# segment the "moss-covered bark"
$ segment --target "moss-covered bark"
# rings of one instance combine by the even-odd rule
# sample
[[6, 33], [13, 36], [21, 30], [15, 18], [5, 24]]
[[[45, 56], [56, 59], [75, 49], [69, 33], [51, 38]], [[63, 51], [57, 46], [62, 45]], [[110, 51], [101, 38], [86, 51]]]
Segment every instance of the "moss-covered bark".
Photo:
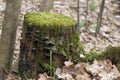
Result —
[[34, 77], [39, 72], [48, 72], [48, 74], [51, 67], [50, 64], [50, 51], [52, 51], [52, 62], [53, 68], [52, 66], [53, 72], [57, 66], [58, 67], [59, 67], [63, 65], [64, 61], [69, 59], [73, 61], [74, 62], [80, 61], [80, 56], [79, 54], [83, 52], [83, 50], [81, 44], [79, 40], [79, 35], [76, 29], [75, 23], [76, 24], [75, 20], [67, 16], [61, 15], [63, 14], [58, 14], [47, 12], [30, 12], [25, 15], [23, 32], [22, 35], [23, 38], [21, 42], [21, 51], [20, 58], [19, 70], [21, 73], [26, 72], [24, 73], [29, 73], [30, 71], [30, 74], [26, 74]]

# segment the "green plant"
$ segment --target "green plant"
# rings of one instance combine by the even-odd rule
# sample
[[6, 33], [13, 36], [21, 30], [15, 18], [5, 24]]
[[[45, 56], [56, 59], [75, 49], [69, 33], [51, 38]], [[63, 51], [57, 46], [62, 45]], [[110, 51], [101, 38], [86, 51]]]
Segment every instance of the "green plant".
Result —
[[52, 50], [50, 50], [50, 75], [51, 77], [53, 73], [52, 68], [53, 68], [52, 65], [53, 64], [52, 61], [53, 60], [52, 57]]
[[82, 59], [84, 62], [88, 62], [93, 63], [94, 60], [100, 60], [102, 58], [102, 54], [100, 52], [94, 51], [89, 51], [91, 52], [86, 52], [84, 56], [86, 56]]
[[92, 0], [90, 4], [89, 5], [90, 10], [94, 10], [96, 7], [97, 6], [95, 1], [93, 0]]
[[90, 29], [94, 30], [94, 32], [97, 26], [97, 24], [93, 24], [92, 26], [91, 24], [89, 28], [88, 26], [88, 31], [90, 31]]
[[113, 64], [117, 66], [120, 71], [120, 46], [116, 47], [108, 46], [110, 47], [107, 47], [105, 51], [102, 52], [103, 56], [103, 58], [109, 59], [112, 63]]
[[86, 23], [86, 20], [82, 20], [79, 25], [80, 27], [84, 27]]

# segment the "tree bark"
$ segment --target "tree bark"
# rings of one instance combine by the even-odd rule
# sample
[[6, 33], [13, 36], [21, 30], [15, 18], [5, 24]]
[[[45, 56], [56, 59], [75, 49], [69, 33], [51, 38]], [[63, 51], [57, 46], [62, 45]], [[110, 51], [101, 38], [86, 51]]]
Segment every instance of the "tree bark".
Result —
[[2, 33], [0, 44], [0, 80], [4, 80], [3, 78], [3, 74], [2, 76], [3, 72], [2, 69], [5, 68], [6, 68], [9, 72], [11, 68], [11, 64], [13, 55], [15, 40], [16, 34], [16, 30], [18, 26], [18, 22], [20, 9], [22, 0], [6, 0], [6, 5], [5, 14], [3, 22]]
[[77, 0], [77, 26], [79, 30], [80, 21], [79, 23], [79, 21], [80, 15], [80, 11], [79, 13], [80, 6], [79, 2], [81, 1]]
[[105, 1], [106, 0], [102, 0], [101, 7], [100, 5], [100, 10], [98, 16], [97, 22], [96, 33], [97, 35], [100, 31], [100, 27], [102, 22], [102, 17], [104, 9]]
[[86, 6], [87, 4], [86, 8], [86, 12], [85, 19], [85, 25], [86, 25], [85, 27], [87, 31], [87, 27], [86, 23], [87, 25], [88, 17], [88, 10], [89, 4], [89, 0], [87, 0]]

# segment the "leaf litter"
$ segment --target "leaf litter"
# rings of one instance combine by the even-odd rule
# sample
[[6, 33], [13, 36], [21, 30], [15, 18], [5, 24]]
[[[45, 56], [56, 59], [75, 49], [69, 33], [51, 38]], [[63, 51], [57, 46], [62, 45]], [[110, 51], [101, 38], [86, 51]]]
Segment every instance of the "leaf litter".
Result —
[[[120, 1], [118, 0], [106, 0], [106, 2], [103, 16], [103, 20], [101, 26], [101, 34], [95, 36], [95, 26], [99, 9], [100, 1], [98, 1], [94, 0], [94, 3], [91, 4], [93, 4], [96, 3], [92, 10], [89, 9], [88, 12], [87, 18], [89, 19], [86, 21], [91, 23], [86, 25], [89, 29], [87, 30], [83, 27], [85, 26], [84, 24], [82, 28], [80, 28], [80, 38], [82, 43], [85, 50], [85, 51], [89, 51], [94, 50], [101, 51], [105, 49], [105, 47], [109, 46], [110, 45], [115, 46], [119, 46], [120, 44]], [[71, 62], [66, 62], [64, 67], [62, 68], [57, 68], [56, 70], [56, 74], [58, 78], [63, 78], [63, 80], [104, 80], [120, 80], [120, 74], [115, 65], [112, 65], [110, 61], [108, 60], [104, 60], [102, 61], [94, 61], [94, 63], [93, 64], [85, 63], [74, 64]], [[16, 60], [19, 56], [19, 49], [22, 29], [22, 25], [24, 17], [24, 14], [29, 11], [39, 11], [39, 7], [40, 5], [39, 0], [30, 0], [32, 1], [27, 0], [23, 0], [20, 15], [19, 26], [17, 30], [16, 42], [15, 46], [15, 61], [13, 61], [13, 64], [16, 64]], [[53, 10], [50, 10], [57, 13], [61, 13], [72, 17], [76, 20], [77, 20], [77, 10], [76, 1], [78, 0], [55, 0], [54, 3]], [[86, 13], [85, 8], [86, 10], [86, 1], [84, 0], [80, 0], [80, 21], [81, 23], [84, 19], [85, 20]], [[5, 6], [5, 1], [1, 0], [0, 1], [0, 36], [1, 38], [2, 21], [4, 16], [4, 12], [6, 5]], [[53, 79], [50, 77], [46, 74], [40, 74], [38, 80], [48, 80]], [[21, 79], [17, 76], [10, 74], [6, 80], [19, 80]], [[31, 80], [36, 80], [34, 79], [28, 79]], [[90, 0], [90, 4], [92, 0]]]

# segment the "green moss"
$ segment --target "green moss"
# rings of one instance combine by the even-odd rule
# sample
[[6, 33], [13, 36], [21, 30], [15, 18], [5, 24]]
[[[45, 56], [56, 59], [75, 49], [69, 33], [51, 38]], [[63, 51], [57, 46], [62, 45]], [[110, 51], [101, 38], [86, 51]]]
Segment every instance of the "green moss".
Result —
[[70, 56], [72, 61], [74, 62], [78, 62], [81, 61], [80, 56], [80, 54], [83, 54], [83, 47], [80, 41], [79, 34], [80, 33], [74, 32], [72, 34], [71, 32], [69, 39], [69, 43], [70, 51], [68, 56]]
[[109, 59], [112, 63], [112, 64], [116, 65], [119, 71], [120, 71], [120, 46], [114, 47], [110, 46], [106, 48], [103, 52], [99, 52], [95, 51], [85, 52], [84, 57], [82, 57], [82, 60], [83, 62], [87, 62], [94, 63], [92, 62], [96, 59], [97, 60]]
[[65, 26], [63, 27], [73, 25], [75, 24], [75, 20], [73, 18], [66, 16], [62, 14], [53, 13], [49, 12], [30, 12], [26, 14], [25, 17], [25, 22], [29, 23], [28, 24], [37, 26], [42, 27], [46, 26], [55, 27], [53, 26], [57, 27], [61, 27]]
[[120, 46], [116, 47], [109, 46], [110, 47], [107, 47], [105, 51], [103, 51], [102, 55], [103, 53], [103, 58], [105, 58], [109, 59], [112, 63], [112, 64], [116, 65], [119, 70], [120, 70]]
[[98, 60], [102, 59], [102, 53], [100, 52], [95, 51], [91, 51], [89, 52], [85, 52], [84, 57], [82, 59], [83, 62], [88, 62], [93, 63], [94, 60]]

